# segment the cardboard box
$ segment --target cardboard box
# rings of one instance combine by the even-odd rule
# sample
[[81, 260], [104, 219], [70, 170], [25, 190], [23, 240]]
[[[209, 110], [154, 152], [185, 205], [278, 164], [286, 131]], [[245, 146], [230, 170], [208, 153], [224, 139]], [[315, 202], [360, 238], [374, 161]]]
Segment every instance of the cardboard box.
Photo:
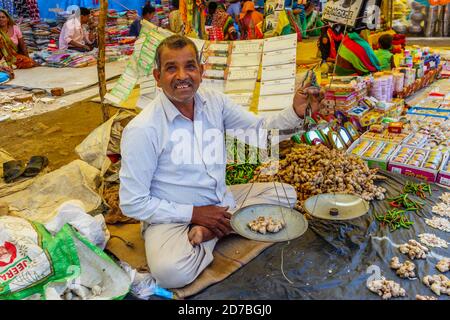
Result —
[[[437, 180], [439, 170], [435, 170], [422, 167], [428, 155], [431, 150], [403, 145], [399, 145], [396, 150], [391, 156], [389, 160], [388, 167], [388, 171], [414, 177], [419, 179], [426, 180], [430, 182], [436, 182]], [[426, 151], [426, 155], [419, 167], [403, 163], [396, 162], [393, 160], [399, 152], [403, 147], [408, 147], [409, 149]], [[448, 154], [444, 154], [442, 161], [443, 162], [448, 158]], [[408, 162], [412, 155], [405, 161]]]
[[[357, 155], [352, 152], [361, 142], [363, 140], [371, 141], [371, 143], [366, 147], [362, 149], [362, 151], [357, 154], [360, 158], [367, 162], [369, 168], [379, 168], [387, 171], [388, 165], [388, 161], [391, 155], [397, 150], [398, 144], [390, 142], [382, 142], [377, 149], [373, 157], [367, 157], [363, 154], [371, 147], [373, 143], [379, 143], [380, 141], [371, 140], [360, 137], [351, 145], [347, 151], [348, 155], [349, 154]], [[378, 157], [384, 148], [386, 144], [394, 144], [395, 146], [385, 159], [380, 159]]]
[[448, 186], [450, 187], [450, 169], [447, 171], [445, 170], [450, 161], [450, 157], [448, 153], [447, 156], [443, 161], [440, 168], [436, 182], [443, 185]]

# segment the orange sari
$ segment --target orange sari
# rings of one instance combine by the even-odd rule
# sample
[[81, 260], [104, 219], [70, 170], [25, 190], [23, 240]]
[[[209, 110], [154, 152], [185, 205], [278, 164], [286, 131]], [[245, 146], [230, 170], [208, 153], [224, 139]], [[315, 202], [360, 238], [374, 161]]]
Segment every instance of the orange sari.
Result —
[[10, 38], [4, 31], [0, 30], [0, 59], [4, 58], [8, 65], [12, 66], [15, 65], [19, 69], [25, 69], [35, 67], [36, 63], [30, 58], [24, 55], [18, 53], [18, 49], [16, 45], [12, 41]]
[[242, 40], [261, 39], [264, 37], [262, 30], [264, 20], [264, 16], [262, 14], [255, 10], [255, 7], [253, 1], [246, 1], [243, 6], [242, 11], [240, 15], [240, 22], [242, 35], [241, 38]]

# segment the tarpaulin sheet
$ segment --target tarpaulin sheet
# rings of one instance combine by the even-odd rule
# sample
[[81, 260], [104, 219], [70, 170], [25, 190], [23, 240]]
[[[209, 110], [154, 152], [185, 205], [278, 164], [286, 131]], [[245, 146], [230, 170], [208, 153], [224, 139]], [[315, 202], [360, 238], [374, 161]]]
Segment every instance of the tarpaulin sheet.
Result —
[[[393, 232], [381, 227], [374, 217], [374, 211], [378, 214], [386, 212], [390, 208], [387, 200], [379, 201], [372, 201], [370, 211], [364, 216], [348, 221], [338, 222], [315, 219], [309, 221], [309, 228], [305, 234], [289, 243], [278, 243], [267, 249], [256, 258], [223, 281], [206, 289], [190, 299], [360, 299], [365, 300], [382, 298], [366, 289], [366, 280], [375, 273], [367, 270], [380, 269], [382, 276], [399, 283], [406, 290], [407, 296], [399, 299], [415, 299], [416, 294], [433, 295], [432, 291], [421, 282], [422, 278], [426, 275], [440, 274], [435, 265], [443, 257], [450, 257], [449, 248], [430, 248], [432, 253], [424, 260], [413, 260], [418, 278], [414, 280], [400, 279], [388, 265], [392, 257], [398, 256], [402, 262], [409, 258], [399, 252], [398, 246], [412, 239], [419, 241], [418, 235], [422, 233], [432, 233], [449, 242], [449, 233], [429, 227], [423, 218], [432, 218], [431, 208], [436, 202], [440, 202], [439, 197], [446, 189], [433, 184], [433, 195], [424, 200], [426, 204], [423, 210], [417, 214], [410, 212], [409, 217], [414, 223], [410, 229], [400, 229]], [[391, 173], [384, 173], [390, 179], [379, 184], [388, 189], [387, 196], [392, 197], [402, 193], [403, 184], [408, 180], [418, 182], [414, 179]], [[283, 269], [285, 274], [293, 283], [291, 285], [283, 276], [281, 270], [281, 255], [284, 247]], [[448, 300], [448, 295], [439, 298]]]
[[[49, 9], [56, 8], [60, 8], [64, 10], [71, 5], [77, 5], [81, 7], [92, 8], [99, 8], [99, 2], [94, 0], [39, 0], [37, 1], [40, 12], [41, 19], [42, 18], [54, 19], [56, 17], [55, 13], [49, 11]], [[142, 7], [146, 3], [142, 0], [127, 0], [125, 1], [121, 0], [115, 1], [113, 0], [108, 2], [108, 9], [114, 9], [120, 12], [125, 10], [124, 6], [130, 9], [134, 10], [138, 10], [138, 14], [141, 14]]]

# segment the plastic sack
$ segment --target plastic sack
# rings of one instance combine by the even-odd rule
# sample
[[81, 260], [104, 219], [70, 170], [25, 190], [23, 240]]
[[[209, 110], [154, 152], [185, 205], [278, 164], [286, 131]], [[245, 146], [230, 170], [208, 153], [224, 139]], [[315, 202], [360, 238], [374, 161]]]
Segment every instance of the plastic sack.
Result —
[[155, 295], [165, 298], [170, 299], [174, 299], [174, 294], [170, 291], [157, 285], [155, 280], [150, 273], [141, 273], [139, 272], [128, 264], [124, 262], [119, 263], [123, 269], [127, 272], [132, 281], [131, 288], [131, 293], [139, 299], [148, 300], [150, 296]]
[[45, 224], [45, 228], [53, 234], [59, 232], [66, 223], [71, 225], [73, 227], [82, 235], [88, 239], [89, 241], [102, 249], [104, 249], [109, 238], [110, 234], [107, 228], [103, 215], [100, 214], [94, 217], [86, 213], [85, 207], [81, 201], [76, 200], [72, 200], [64, 203], [56, 209], [57, 212], [53, 219]]
[[43, 299], [48, 300], [117, 300], [122, 299], [129, 293], [132, 282], [128, 274], [123, 270], [107, 255], [100, 249], [91, 243], [72, 228], [67, 225], [62, 229], [69, 228], [79, 258], [79, 268], [74, 266], [75, 276], [63, 281], [57, 281], [48, 283], [45, 287], [45, 291]]
[[127, 273], [120, 268], [114, 261], [101, 250], [81, 235], [71, 226], [66, 224], [53, 236], [42, 224], [31, 222], [23, 218], [4, 216], [0, 218], [0, 299], [14, 300], [19, 299], [61, 300], [65, 298], [65, 292], [67, 288], [74, 291], [79, 299], [99, 299], [106, 300], [123, 298], [130, 290], [131, 280]]
[[7, 216], [2, 216], [0, 219], [0, 299], [22, 299], [37, 293], [44, 293], [44, 284], [53, 281], [59, 281], [70, 278], [75, 275], [76, 266], [80, 266], [76, 248], [70, 232], [68, 232], [68, 227], [64, 228], [53, 237], [41, 224], [31, 222], [22, 218]]

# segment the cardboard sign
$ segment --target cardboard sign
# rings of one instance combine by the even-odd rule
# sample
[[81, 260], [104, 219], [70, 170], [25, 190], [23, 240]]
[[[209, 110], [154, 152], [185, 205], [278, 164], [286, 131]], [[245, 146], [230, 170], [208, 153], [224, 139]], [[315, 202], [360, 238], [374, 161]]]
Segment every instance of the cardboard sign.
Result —
[[359, 14], [364, 1], [362, 0], [331, 0], [326, 3], [323, 13], [322, 19], [334, 22], [339, 23], [353, 27], [356, 23], [358, 18], [362, 19], [362, 17], [358, 17]]

